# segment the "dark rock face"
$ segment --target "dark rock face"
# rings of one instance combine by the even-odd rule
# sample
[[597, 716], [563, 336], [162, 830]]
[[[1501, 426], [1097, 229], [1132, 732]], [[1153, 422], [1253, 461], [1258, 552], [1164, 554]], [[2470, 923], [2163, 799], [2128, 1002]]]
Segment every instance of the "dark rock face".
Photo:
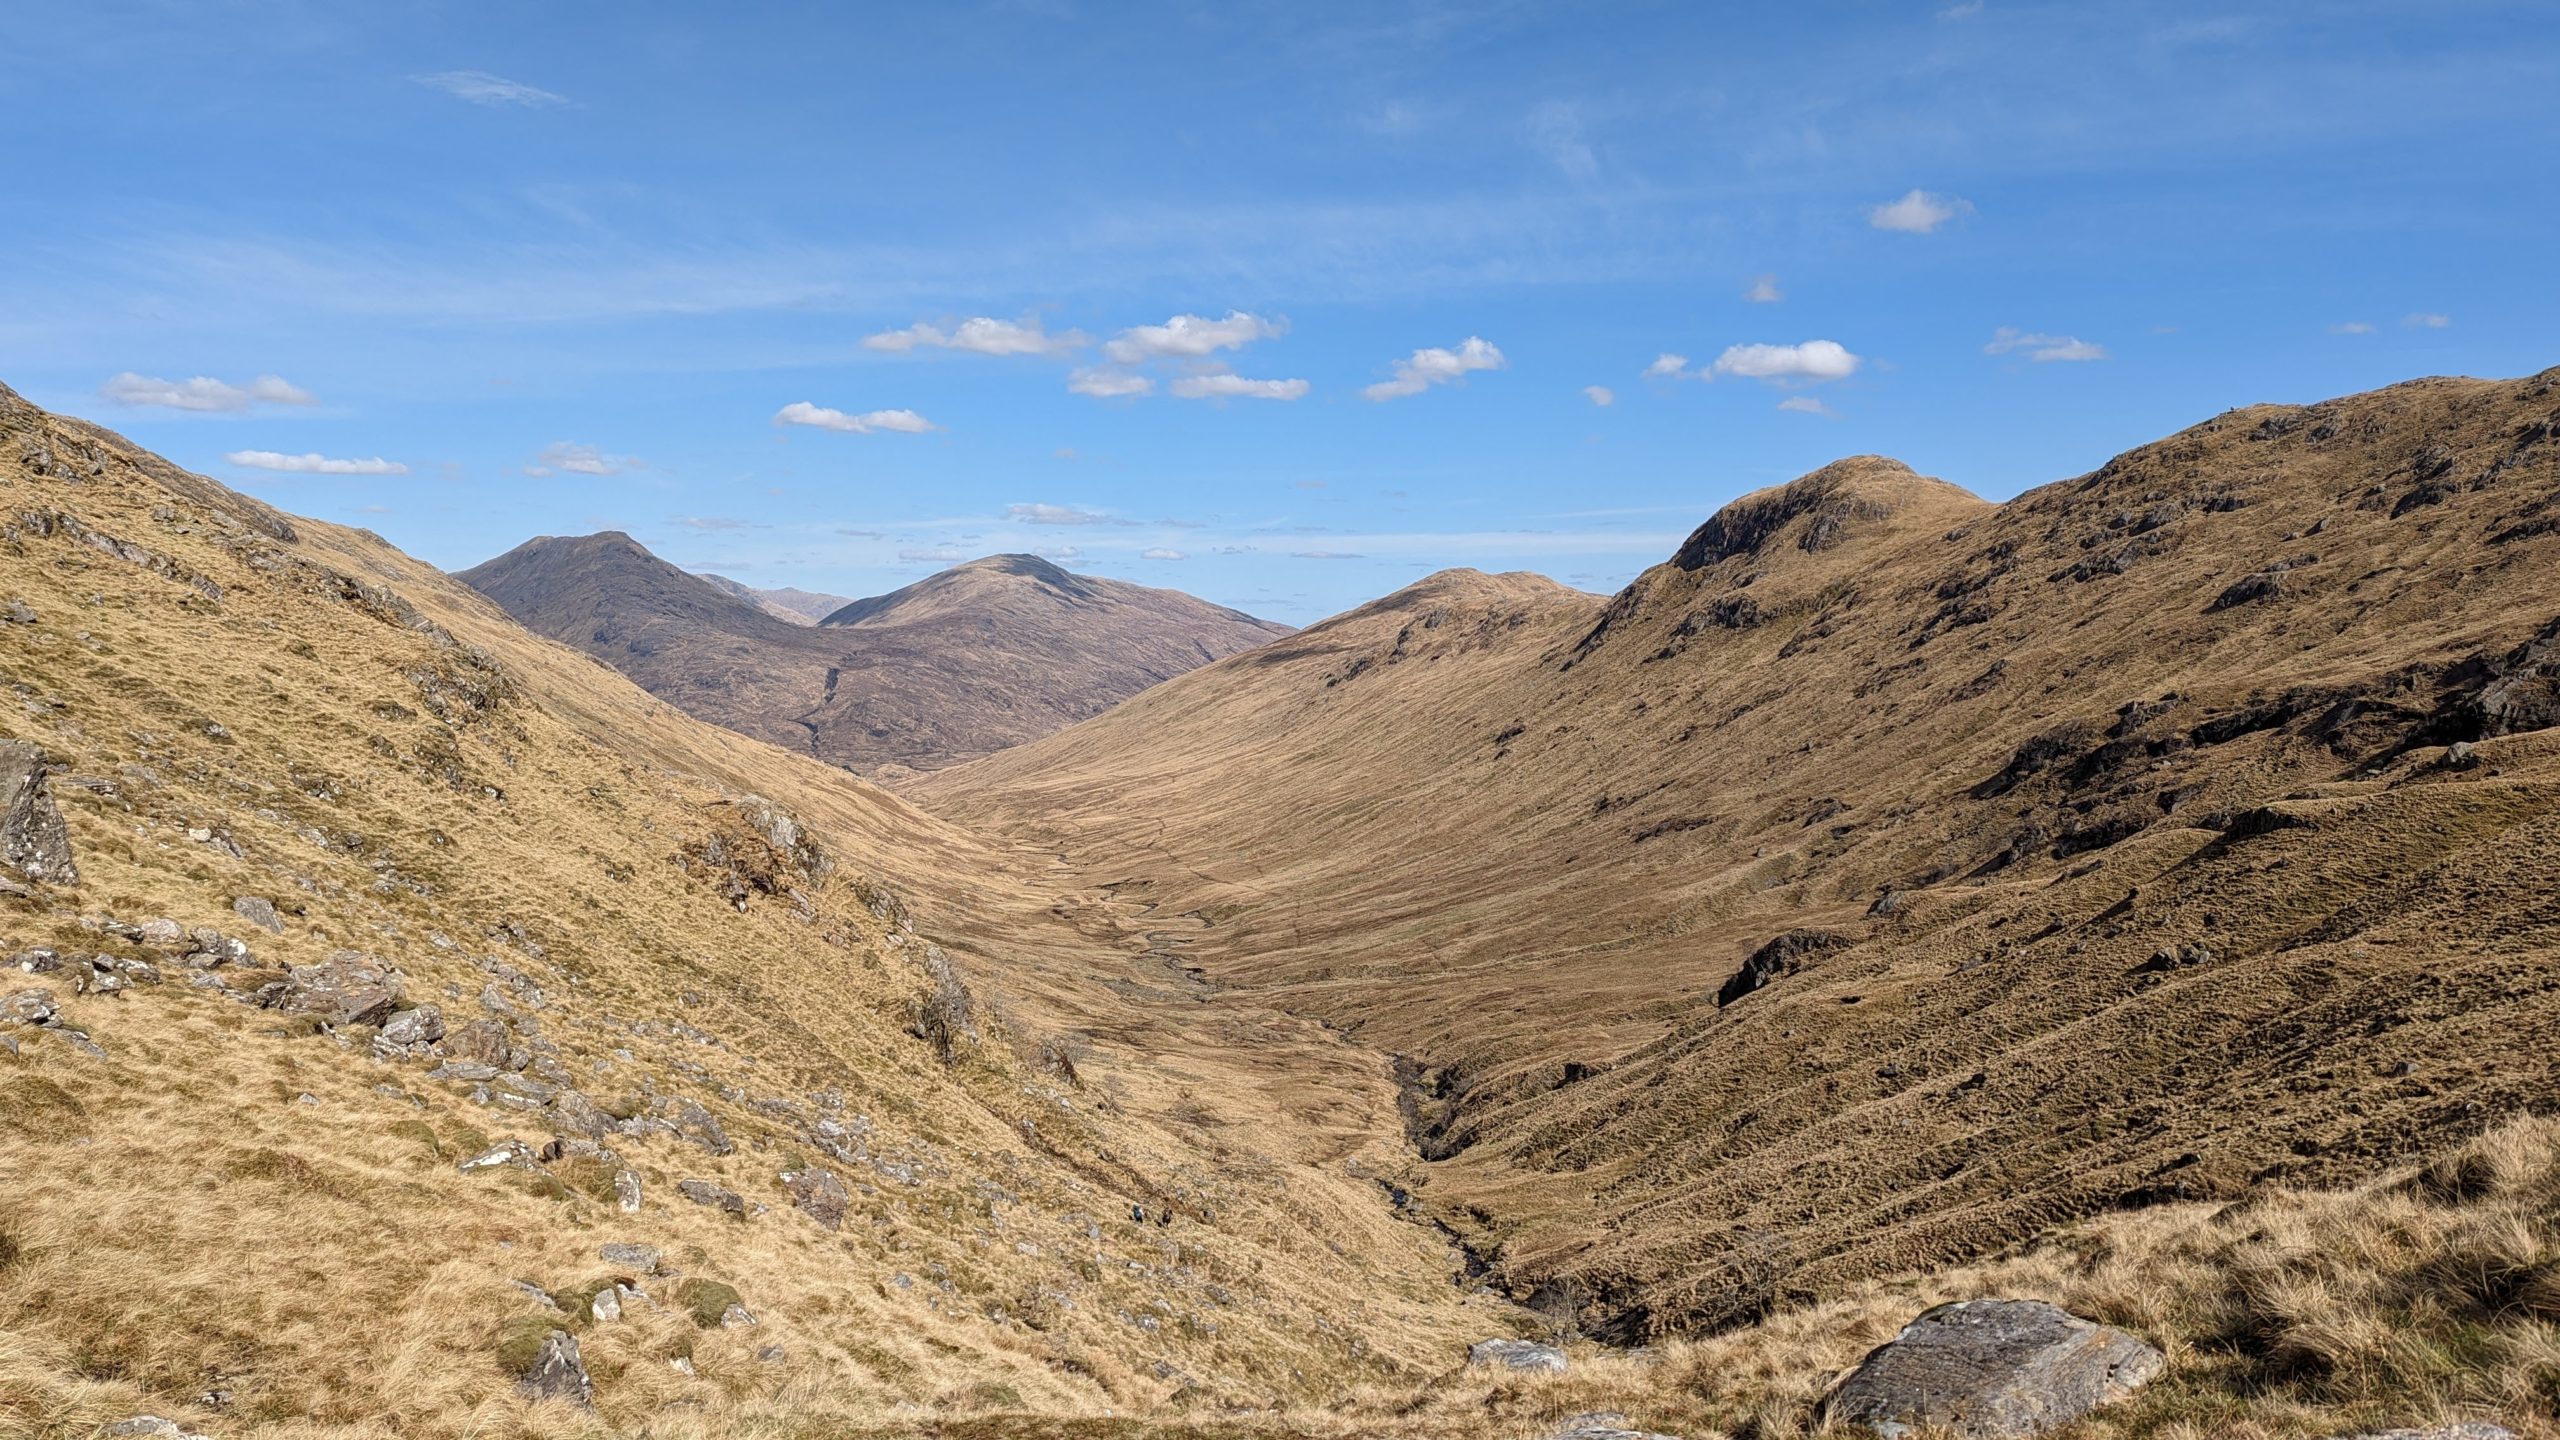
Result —
[[0, 741], [0, 865], [41, 883], [75, 885], [79, 878], [70, 847], [66, 826], [50, 792], [43, 753], [31, 745], [16, 741]]
[[1895, 1437], [1928, 1425], [1980, 1440], [2010, 1440], [2046, 1434], [2138, 1389], [2163, 1371], [2162, 1353], [2128, 1333], [2094, 1324], [2044, 1302], [1988, 1299], [1942, 1305], [1913, 1320], [1894, 1340], [1874, 1351], [1825, 1403], [1825, 1418]]
[[519, 1387], [528, 1397], [538, 1400], [562, 1400], [592, 1409], [592, 1382], [581, 1358], [577, 1339], [568, 1332], [554, 1329], [541, 1342], [531, 1366], [520, 1379]]
[[1853, 937], [1829, 931], [1808, 930], [1783, 933], [1758, 948], [1720, 989], [1715, 1000], [1720, 1009], [1760, 989], [1784, 975], [1794, 973], [1809, 958], [1854, 945]]
[[839, 1178], [827, 1170], [812, 1168], [784, 1173], [782, 1179], [796, 1205], [820, 1224], [831, 1231], [840, 1229], [843, 1217], [851, 1201], [850, 1192]]

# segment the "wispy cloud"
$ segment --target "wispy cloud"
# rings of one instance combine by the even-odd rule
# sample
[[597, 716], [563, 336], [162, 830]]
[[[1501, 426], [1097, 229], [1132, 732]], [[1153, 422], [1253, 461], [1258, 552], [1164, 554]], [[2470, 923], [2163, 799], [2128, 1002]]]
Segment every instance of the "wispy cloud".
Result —
[[1182, 561], [1189, 557], [1181, 550], [1165, 547], [1148, 547], [1141, 552], [1141, 559], [1153, 561]]
[[1963, 199], [1935, 194], [1915, 188], [1898, 199], [1873, 207], [1868, 214], [1869, 223], [1874, 229], [1917, 234], [1931, 234], [1959, 214], [1970, 213], [1974, 207]]
[[[1688, 357], [1674, 352], [1662, 352], [1643, 370], [1643, 376], [1648, 379], [1679, 379], [1688, 375]], [[1704, 372], [1700, 372], [1697, 378], [1705, 378]]]
[[1086, 526], [1096, 525], [1125, 526], [1136, 522], [1085, 507], [1038, 503], [1016, 503], [1005, 506], [1002, 518], [1013, 523], [1054, 526], [1063, 525]]
[[2450, 327], [2453, 323], [2449, 315], [2433, 312], [2417, 312], [2406, 316], [2403, 321], [2404, 325], [2411, 328], [2442, 329]]
[[902, 562], [927, 562], [948, 563], [964, 561], [969, 558], [967, 553], [953, 546], [942, 545], [922, 548], [902, 548], [897, 553], [897, 558]]
[[1286, 332], [1286, 324], [1237, 310], [1217, 320], [1194, 314], [1175, 315], [1162, 325], [1142, 325], [1123, 330], [1103, 348], [1108, 359], [1121, 364], [1134, 364], [1153, 359], [1202, 359], [1221, 350], [1238, 349], [1257, 340], [1276, 337]]
[[1471, 372], [1503, 368], [1508, 362], [1496, 345], [1473, 335], [1454, 348], [1433, 347], [1420, 349], [1394, 364], [1393, 378], [1367, 386], [1362, 393], [1371, 401], [1382, 401], [1419, 394], [1433, 386], [1456, 380]]
[[1289, 551], [1291, 558], [1314, 560], [1356, 560], [1368, 558], [1364, 555], [1357, 553], [1322, 550]]
[[478, 70], [456, 70], [413, 76], [417, 82], [443, 91], [459, 99], [481, 106], [539, 108], [569, 104], [567, 98], [537, 87]]
[[2376, 327], [2372, 323], [2361, 321], [2347, 321], [2328, 326], [2329, 333], [2336, 335], [2367, 335], [2375, 332]]
[[680, 527], [703, 532], [721, 532], [764, 527], [739, 518], [716, 516], [678, 516], [669, 518], [668, 523]]
[[121, 406], [166, 408], [198, 412], [238, 412], [262, 405], [310, 406], [318, 403], [314, 394], [273, 374], [262, 375], [242, 386], [203, 376], [174, 381], [123, 371], [101, 385], [101, 396]]
[[946, 349], [991, 356], [1053, 356], [1069, 353], [1089, 343], [1089, 337], [1074, 329], [1049, 335], [1038, 316], [1012, 322], [987, 317], [972, 317], [947, 330], [923, 321], [903, 329], [872, 334], [862, 342], [866, 348], [900, 354], [919, 348]]
[[2002, 355], [2025, 351], [2029, 360], [2036, 363], [2097, 361], [2107, 359], [2108, 353], [2103, 346], [2071, 336], [2024, 332], [2012, 327], [2001, 327], [1984, 349], [1985, 354]]
[[523, 474], [538, 478], [564, 473], [599, 477], [615, 475], [646, 467], [637, 457], [607, 454], [592, 444], [562, 441], [546, 446], [531, 464], [524, 467]]
[[327, 457], [316, 453], [292, 454], [259, 450], [242, 450], [225, 453], [224, 458], [227, 463], [240, 467], [286, 473], [352, 476], [392, 476], [409, 474], [407, 465], [380, 458], [342, 459]]
[[1311, 387], [1303, 378], [1259, 379], [1244, 377], [1222, 368], [1182, 376], [1172, 381], [1168, 390], [1175, 396], [1188, 399], [1218, 399], [1241, 398], [1280, 401], [1294, 401], [1306, 395]]
[[1781, 303], [1785, 298], [1777, 276], [1773, 274], [1765, 274], [1756, 278], [1743, 294], [1742, 298], [1748, 303], [1763, 304]]
[[1985, 0], [1960, 0], [1960, 2], [1940, 9], [1934, 14], [1939, 22], [1952, 23], [1966, 21], [1979, 16], [1985, 10]]
[[1777, 409], [1783, 412], [1811, 414], [1824, 417], [1837, 418], [1837, 412], [1817, 398], [1805, 394], [1787, 398], [1779, 402]]
[[1613, 391], [1605, 386], [1592, 385], [1583, 387], [1581, 393], [1595, 407], [1606, 408], [1613, 405], [1616, 397]]
[[885, 431], [910, 434], [928, 433], [940, 428], [911, 409], [887, 409], [855, 414], [803, 401], [788, 404], [773, 416], [774, 424], [812, 427], [845, 433], [865, 434]]
[[1154, 390], [1154, 382], [1150, 377], [1113, 367], [1087, 367], [1074, 371], [1069, 376], [1068, 389], [1073, 393], [1099, 398], [1119, 398], [1149, 394]]
[[1747, 344], [1728, 347], [1712, 365], [1715, 374], [1787, 383], [1792, 381], [1821, 382], [1846, 378], [1857, 370], [1862, 360], [1835, 341], [1820, 339], [1793, 344]]
[[1530, 111], [1527, 126], [1530, 145], [1570, 179], [1589, 182], [1597, 177], [1599, 170], [1597, 157], [1586, 137], [1579, 107], [1569, 102], [1549, 101]]

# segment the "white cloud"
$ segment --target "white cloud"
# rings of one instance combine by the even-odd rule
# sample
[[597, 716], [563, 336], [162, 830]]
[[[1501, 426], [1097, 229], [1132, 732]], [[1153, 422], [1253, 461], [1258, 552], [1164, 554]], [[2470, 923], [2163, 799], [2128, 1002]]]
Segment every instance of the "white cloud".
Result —
[[361, 476], [406, 475], [409, 471], [407, 465], [379, 458], [361, 459], [335, 459], [312, 453], [296, 455], [270, 451], [244, 450], [225, 453], [224, 459], [233, 466], [288, 473]]
[[1161, 547], [1150, 547], [1141, 552], [1141, 559], [1157, 561], [1180, 561], [1188, 558], [1185, 552], [1176, 549]]
[[2369, 322], [2351, 321], [2330, 325], [2329, 333], [2337, 335], [2364, 335], [2374, 333], [2376, 327]]
[[1364, 554], [1323, 550], [1290, 551], [1290, 558], [1317, 560], [1356, 560], [1366, 558]]
[[1043, 558], [1055, 561], [1070, 561], [1082, 558], [1082, 551], [1077, 547], [1068, 544], [1067, 546], [1035, 547], [1032, 553]]
[[1606, 408], [1612, 406], [1615, 400], [1614, 392], [1608, 387], [1597, 385], [1583, 387], [1581, 392], [1594, 407]]
[[1950, 5], [1937, 11], [1936, 18], [1942, 22], [1961, 22], [1979, 16], [1985, 8], [1985, 0], [1961, 0], [1961, 3]]
[[1777, 277], [1773, 274], [1765, 274], [1756, 278], [1752, 285], [1745, 291], [1742, 298], [1749, 303], [1770, 304], [1783, 302], [1784, 296]]
[[1527, 122], [1531, 146], [1571, 179], [1585, 181], [1595, 178], [1598, 170], [1596, 155], [1586, 138], [1578, 107], [1568, 102], [1552, 101], [1539, 105], [1531, 113]]
[[606, 454], [594, 445], [562, 441], [546, 446], [533, 463], [525, 467], [523, 474], [539, 478], [563, 473], [593, 476], [611, 476], [642, 467], [642, 462], [633, 457]]
[[911, 409], [883, 409], [857, 415], [803, 401], [790, 403], [774, 414], [773, 423], [813, 427], [846, 433], [865, 434], [883, 431], [912, 434], [928, 433], [940, 428]]
[[1134, 523], [1102, 512], [1073, 506], [1065, 506], [1043, 503], [1016, 503], [1005, 506], [1004, 518], [1010, 522], [1039, 525], [1124, 525]]
[[1682, 379], [1687, 372], [1688, 356], [1665, 352], [1658, 355], [1643, 371], [1644, 378], [1655, 379]]
[[1834, 341], [1817, 339], [1793, 345], [1751, 344], [1728, 347], [1711, 367], [1716, 374], [1785, 382], [1798, 380], [1816, 382], [1844, 379], [1855, 372], [1862, 360]]
[[1260, 339], [1273, 338], [1285, 333], [1286, 325], [1237, 310], [1218, 320], [1190, 314], [1175, 315], [1163, 324], [1126, 328], [1104, 347], [1107, 358], [1121, 364], [1134, 364], [1150, 359], [1200, 359], [1224, 349], [1236, 349]]
[[565, 97], [535, 87], [478, 70], [460, 70], [421, 75], [413, 78], [419, 83], [439, 89], [467, 102], [492, 107], [513, 106], [535, 108], [568, 104]]
[[202, 376], [176, 382], [127, 371], [113, 376], [101, 386], [101, 396], [119, 405], [168, 408], [200, 412], [236, 412], [262, 404], [309, 406], [318, 403], [313, 394], [273, 374], [262, 375], [242, 386]]
[[1146, 376], [1108, 367], [1095, 367], [1076, 370], [1070, 374], [1068, 386], [1070, 392], [1100, 398], [1115, 398], [1148, 394], [1154, 389], [1154, 381]]
[[922, 321], [903, 330], [886, 331], [866, 337], [864, 347], [899, 354], [918, 348], [941, 348], [991, 356], [1062, 355], [1084, 346], [1089, 337], [1073, 329], [1052, 336], [1037, 316], [1017, 322], [973, 316], [948, 331]]
[[1497, 347], [1481, 338], [1471, 336], [1454, 349], [1435, 347], [1419, 349], [1409, 357], [1395, 363], [1393, 378], [1367, 386], [1362, 393], [1373, 402], [1419, 394], [1431, 386], [1455, 380], [1472, 371], [1500, 369], [1508, 363]]
[[903, 562], [958, 562], [969, 558], [966, 553], [953, 546], [944, 545], [927, 548], [901, 548], [896, 557]]
[[2419, 312], [2411, 314], [2404, 318], [2403, 324], [2412, 328], [2442, 329], [2450, 327], [2452, 323], [2451, 318], [2444, 313]]
[[1915, 189], [1898, 199], [1872, 208], [1868, 216], [1870, 226], [1884, 230], [1918, 234], [1929, 234], [1959, 214], [1972, 212], [1973, 207], [1968, 201]]
[[1185, 399], [1212, 399], [1245, 398], [1293, 402], [1307, 394], [1310, 387], [1306, 379], [1253, 379], [1219, 369], [1183, 376], [1172, 381], [1169, 388], [1171, 394]]
[[2070, 336], [2022, 332], [2012, 327], [2001, 327], [1984, 349], [1984, 353], [1996, 355], [2025, 351], [2034, 363], [2097, 361], [2109, 358], [2103, 346]]
[[1799, 395], [1782, 400], [1777, 407], [1781, 412], [1801, 413], [1836, 418], [1837, 412], [1815, 397]]

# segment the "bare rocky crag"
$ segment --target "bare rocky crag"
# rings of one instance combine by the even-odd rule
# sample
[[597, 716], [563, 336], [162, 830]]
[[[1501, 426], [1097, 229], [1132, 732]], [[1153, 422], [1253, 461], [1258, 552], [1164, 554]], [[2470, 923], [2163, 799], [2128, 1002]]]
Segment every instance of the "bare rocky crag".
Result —
[[582, 537], [541, 537], [457, 576], [503, 605], [518, 622], [620, 669], [645, 689], [696, 717], [885, 781], [944, 766], [1055, 731], [1173, 675], [1288, 633], [1288, 628], [1174, 592], [1070, 573], [1034, 556], [1001, 554], [953, 568], [888, 595], [844, 603], [814, 622], [782, 615], [734, 582], [684, 573], [617, 531]]

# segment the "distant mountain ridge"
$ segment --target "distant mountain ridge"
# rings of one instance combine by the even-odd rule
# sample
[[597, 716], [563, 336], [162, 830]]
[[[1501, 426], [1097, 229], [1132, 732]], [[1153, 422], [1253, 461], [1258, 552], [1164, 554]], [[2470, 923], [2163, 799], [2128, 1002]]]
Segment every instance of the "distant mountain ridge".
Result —
[[814, 624], [851, 601], [848, 597], [790, 587], [758, 588], [724, 576], [705, 572], [693, 572], [707, 583], [776, 617], [797, 624]]
[[1071, 573], [1035, 556], [1001, 554], [954, 567], [886, 595], [841, 602], [813, 622], [777, 612], [775, 593], [682, 571], [619, 531], [576, 537], [539, 537], [457, 576], [528, 627], [618, 668], [650, 692], [701, 719], [881, 778], [935, 769], [1029, 740], [1090, 716], [1162, 680], [1291, 632], [1289, 628], [1174, 591]]

